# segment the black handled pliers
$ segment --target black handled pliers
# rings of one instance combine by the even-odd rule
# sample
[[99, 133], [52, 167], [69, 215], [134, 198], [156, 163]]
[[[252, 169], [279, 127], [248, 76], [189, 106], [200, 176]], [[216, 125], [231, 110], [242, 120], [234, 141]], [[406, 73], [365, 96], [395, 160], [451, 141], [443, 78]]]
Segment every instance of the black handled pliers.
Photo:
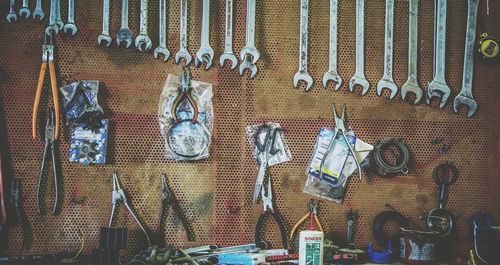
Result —
[[23, 248], [28, 250], [31, 246], [32, 240], [31, 228], [26, 216], [22, 208], [21, 185], [20, 179], [13, 179], [11, 183], [10, 203], [14, 207], [17, 219], [17, 221], [21, 227], [23, 234]]

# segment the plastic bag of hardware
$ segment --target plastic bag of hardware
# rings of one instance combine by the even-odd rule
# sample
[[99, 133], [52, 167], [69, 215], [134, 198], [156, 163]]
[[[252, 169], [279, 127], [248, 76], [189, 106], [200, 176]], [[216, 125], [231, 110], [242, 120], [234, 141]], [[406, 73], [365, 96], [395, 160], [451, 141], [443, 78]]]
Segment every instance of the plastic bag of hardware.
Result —
[[265, 145], [270, 144], [267, 160], [269, 167], [282, 163], [286, 162], [291, 161], [292, 157], [289, 147], [284, 137], [283, 130], [279, 123], [273, 123], [269, 122], [264, 124], [250, 125], [246, 127], [247, 137], [252, 147], [253, 151], [253, 156], [256, 161], [260, 166], [261, 162], [259, 156], [260, 152], [258, 143], [265, 143]]
[[166, 81], [160, 96], [158, 112], [158, 117], [160, 128], [160, 132], [164, 140], [165, 148], [165, 158], [176, 160], [199, 160], [208, 158], [213, 126], [212, 85], [207, 83], [192, 80], [186, 80], [189, 90], [183, 92], [181, 88], [181, 77], [168, 74]]
[[83, 122], [89, 125], [97, 122], [97, 127], [100, 120], [94, 120], [103, 114], [103, 110], [99, 104], [97, 96], [99, 89], [99, 81], [95, 80], [87, 80], [83, 81], [75, 82], [64, 86], [59, 89], [63, 97], [63, 103], [65, 116], [68, 121]]
[[85, 165], [94, 164], [105, 164], [106, 160], [106, 153], [108, 141], [108, 128], [109, 122], [106, 118], [99, 121], [99, 129], [91, 129], [87, 127], [85, 123], [78, 124], [73, 128], [71, 140], [69, 161], [74, 162], [81, 163]]

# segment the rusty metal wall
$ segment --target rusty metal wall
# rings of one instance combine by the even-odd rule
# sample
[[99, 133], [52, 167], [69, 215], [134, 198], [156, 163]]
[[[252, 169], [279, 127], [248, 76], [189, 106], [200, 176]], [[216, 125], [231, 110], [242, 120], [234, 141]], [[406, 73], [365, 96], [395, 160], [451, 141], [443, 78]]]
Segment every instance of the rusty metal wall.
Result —
[[[183, 246], [191, 246], [211, 243], [225, 245], [253, 242], [255, 224], [262, 205], [251, 205], [251, 196], [257, 169], [244, 133], [245, 125], [266, 121], [281, 122], [293, 154], [293, 161], [272, 168], [278, 207], [288, 223], [295, 223], [305, 212], [309, 196], [301, 193], [306, 179], [304, 172], [319, 128], [332, 125], [331, 103], [347, 104], [350, 124], [360, 138], [373, 144], [380, 138], [397, 137], [404, 138], [413, 152], [415, 162], [410, 174], [387, 179], [376, 176], [350, 182], [344, 205], [323, 202], [320, 217], [326, 229], [335, 233], [335, 243], [343, 243], [346, 230], [346, 213], [349, 208], [359, 209], [361, 215], [356, 240], [357, 246], [365, 246], [372, 238], [371, 225], [375, 215], [389, 203], [414, 219], [437, 205], [438, 190], [431, 177], [432, 169], [441, 161], [453, 161], [461, 171], [460, 180], [450, 188], [448, 208], [457, 213], [457, 253], [463, 254], [471, 246], [467, 218], [476, 211], [487, 211], [500, 221], [498, 141], [498, 83], [499, 66], [475, 63], [474, 94], [479, 104], [478, 114], [470, 119], [453, 113], [451, 103], [443, 110], [424, 104], [416, 106], [401, 101], [399, 95], [393, 100], [377, 96], [374, 87], [383, 74], [385, 0], [366, 0], [365, 24], [366, 75], [372, 87], [366, 96], [349, 92], [346, 86], [355, 69], [355, 0], [339, 1], [339, 72], [344, 80], [341, 90], [322, 89], [320, 81], [328, 65], [328, 1], [311, 1], [309, 28], [310, 57], [309, 70], [315, 81], [312, 92], [292, 89], [292, 79], [298, 64], [299, 22], [299, 1], [257, 1], [256, 44], [263, 57], [258, 63], [259, 72], [253, 81], [227, 68], [212, 67], [209, 71], [192, 69], [193, 79], [214, 84], [215, 127], [209, 160], [185, 163], [164, 160], [156, 114], [159, 95], [167, 73], [179, 74], [180, 68], [170, 59], [167, 63], [154, 59], [151, 53], [142, 53], [133, 49], [97, 47], [96, 41], [101, 29], [102, 2], [97, 0], [76, 1], [78, 31], [77, 37], [57, 36], [57, 64], [61, 85], [74, 80], [95, 79], [102, 81], [100, 100], [111, 123], [108, 163], [102, 166], [84, 166], [67, 162], [70, 137], [69, 129], [65, 126], [59, 145], [64, 183], [64, 211], [58, 216], [37, 216], [36, 211], [36, 185], [43, 141], [30, 139], [31, 110], [39, 67], [44, 24], [22, 19], [15, 23], [0, 22], [0, 86], [8, 143], [3, 147], [10, 155], [11, 177], [21, 178], [23, 182], [24, 207], [33, 228], [33, 248], [21, 250], [21, 234], [19, 226], [8, 229], [8, 248], [0, 252], [14, 254], [51, 253], [78, 249], [80, 230], [86, 239], [85, 254], [97, 246], [99, 227], [107, 224], [111, 207], [111, 170], [117, 170], [134, 206], [151, 229], [157, 226], [160, 201], [160, 172], [169, 174], [178, 197], [192, 222], [197, 235], [197, 242], [188, 242], [179, 221], [171, 215], [165, 236], [168, 243]], [[447, 79], [454, 95], [461, 89], [467, 1], [448, 1]], [[421, 0], [419, 17], [419, 63], [420, 83], [423, 88], [432, 78], [433, 22], [433, 0]], [[399, 87], [406, 81], [407, 65], [408, 1], [397, 0], [395, 15], [394, 78]], [[211, 43], [216, 52], [216, 63], [224, 45], [224, 0], [213, 0], [211, 8]], [[189, 50], [193, 55], [199, 46], [202, 1], [191, 0], [189, 8]], [[234, 47], [237, 54], [244, 44], [246, 1], [234, 1]], [[168, 48], [175, 53], [178, 49], [179, 1], [168, 1]], [[490, 15], [486, 16], [486, 1], [481, 1], [480, 14], [486, 27], [499, 37], [500, 1], [490, 1]], [[131, 228], [130, 253], [145, 243], [138, 227], [122, 207], [118, 224]], [[150, 1], [150, 34], [156, 46], [158, 40], [157, 1]], [[134, 34], [138, 34], [139, 0], [130, 0], [130, 25]], [[111, 34], [119, 29], [120, 1], [113, 0], [112, 5]], [[440, 138], [452, 148], [446, 153], [440, 152], [441, 145], [433, 145], [431, 140]], [[267, 237], [278, 246], [279, 236], [271, 226]], [[4, 0], [0, 5], [1, 16], [8, 13], [8, 3]], [[66, 1], [62, 1], [62, 14], [66, 15]], [[48, 12], [49, 1], [44, 1], [44, 10]]]

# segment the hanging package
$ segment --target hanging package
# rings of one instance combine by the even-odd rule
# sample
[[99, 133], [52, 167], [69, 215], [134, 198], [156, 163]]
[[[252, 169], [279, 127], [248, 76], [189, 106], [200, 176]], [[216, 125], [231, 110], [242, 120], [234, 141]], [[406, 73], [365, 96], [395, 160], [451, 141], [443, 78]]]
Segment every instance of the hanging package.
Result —
[[64, 112], [67, 120], [73, 122], [84, 122], [92, 127], [91, 124], [97, 125], [95, 119], [103, 114], [103, 110], [99, 104], [97, 96], [99, 89], [99, 81], [95, 80], [86, 80], [84, 81], [75, 82], [64, 86], [60, 88], [61, 93], [63, 97]]

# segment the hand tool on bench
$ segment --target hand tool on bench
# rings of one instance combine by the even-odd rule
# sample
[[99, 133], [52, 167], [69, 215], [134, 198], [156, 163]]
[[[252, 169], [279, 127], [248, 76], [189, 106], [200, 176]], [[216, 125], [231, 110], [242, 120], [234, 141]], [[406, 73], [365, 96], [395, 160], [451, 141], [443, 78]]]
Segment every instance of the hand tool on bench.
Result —
[[308, 221], [311, 225], [315, 222], [317, 226], [319, 231], [323, 232], [324, 231], [318, 217], [319, 209], [319, 201], [314, 200], [310, 200], [308, 207], [308, 213], [305, 214], [293, 227], [290, 233], [290, 241], [293, 241], [297, 230], [302, 223], [308, 219], [310, 219]]
[[45, 200], [44, 196], [46, 192], [48, 178], [47, 175], [46, 165], [48, 161], [47, 155], [51, 156], [52, 163], [54, 186], [54, 203], [53, 207], [52, 214], [55, 215], [59, 214], [61, 205], [60, 204], [62, 199], [60, 195], [59, 184], [60, 186], [59, 172], [57, 167], [58, 163], [55, 149], [56, 147], [55, 141], [54, 110], [53, 108], [50, 108], [46, 122], [45, 131], [45, 141], [44, 150], [40, 170], [37, 188], [37, 208], [39, 214], [45, 214]]
[[112, 177], [113, 188], [112, 197], [112, 209], [109, 221], [109, 227], [112, 227], [114, 219], [117, 211], [117, 207], [119, 203], [123, 203], [133, 218], [138, 224], [145, 235], [149, 246], [151, 246], [151, 243], [148, 232], [145, 226], [140, 219], [136, 212], [128, 202], [128, 197], [126, 193], [122, 188], [118, 178], [117, 172], [113, 170]]
[[[57, 84], [56, 74], [54, 62], [54, 46], [52, 42], [52, 36], [48, 35], [45, 35], [45, 43], [42, 47], [42, 62], [40, 72], [38, 79], [33, 110], [32, 117], [32, 135], [33, 139], [36, 139], [37, 131], [37, 119], [42, 93], [47, 65], [49, 69], [51, 88], [53, 100], [53, 104], [55, 113], [55, 126], [54, 139], [57, 140], [59, 135], [60, 127], [60, 112], [58, 91]], [[48, 37], [49, 41], [46, 41]]]
[[32, 239], [31, 228], [24, 211], [22, 207], [21, 183], [21, 179], [13, 179], [11, 183], [11, 187], [10, 202], [13, 207], [14, 207], [17, 219], [17, 221], [21, 227], [23, 235], [23, 249], [27, 249], [31, 248]]

